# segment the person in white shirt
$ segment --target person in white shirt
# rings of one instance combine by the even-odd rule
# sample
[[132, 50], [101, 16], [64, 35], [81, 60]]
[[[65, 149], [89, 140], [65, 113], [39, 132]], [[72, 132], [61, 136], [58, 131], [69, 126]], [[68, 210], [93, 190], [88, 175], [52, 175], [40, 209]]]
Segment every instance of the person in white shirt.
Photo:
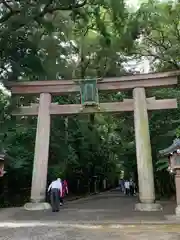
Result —
[[125, 191], [126, 195], [129, 195], [130, 185], [130, 183], [127, 179], [125, 182]]
[[48, 189], [48, 193], [50, 190], [50, 197], [52, 209], [53, 212], [58, 212], [60, 207], [60, 194], [62, 194], [62, 183], [60, 178], [57, 178], [57, 180], [53, 181], [52, 182], [49, 186]]

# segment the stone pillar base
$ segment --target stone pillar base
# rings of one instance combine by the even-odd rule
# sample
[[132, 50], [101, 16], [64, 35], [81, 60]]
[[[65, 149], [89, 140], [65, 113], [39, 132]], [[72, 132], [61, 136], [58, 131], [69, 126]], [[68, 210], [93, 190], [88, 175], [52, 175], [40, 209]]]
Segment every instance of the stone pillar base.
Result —
[[51, 205], [49, 203], [45, 202], [40, 202], [32, 203], [34, 202], [29, 202], [24, 205], [24, 209], [30, 211], [47, 210], [51, 208]]
[[176, 216], [179, 217], [180, 217], [180, 205], [178, 205], [175, 210]]
[[162, 211], [163, 209], [161, 205], [156, 203], [137, 203], [135, 206], [135, 210], [138, 211], [149, 211], [147, 212], [156, 211]]
[[179, 223], [180, 221], [180, 205], [178, 205], [175, 209], [175, 214], [173, 215], [165, 215], [165, 218], [170, 221], [174, 221]]

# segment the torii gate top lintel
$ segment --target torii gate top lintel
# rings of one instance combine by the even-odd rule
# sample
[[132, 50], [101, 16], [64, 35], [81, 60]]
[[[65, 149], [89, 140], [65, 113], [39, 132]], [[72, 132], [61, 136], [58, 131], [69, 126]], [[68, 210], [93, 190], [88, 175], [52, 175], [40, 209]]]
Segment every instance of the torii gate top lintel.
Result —
[[[141, 74], [129, 75], [120, 77], [110, 78], [98, 79], [97, 85], [99, 90], [107, 91], [126, 90], [132, 89], [138, 87], [143, 87], [147, 88], [152, 87], [168, 87], [176, 85], [178, 81], [176, 76], [180, 75], [180, 71], [173, 71], [169, 72], [157, 73]], [[58, 95], [76, 92], [79, 92], [79, 87], [77, 83], [81, 81], [81, 79], [75, 79], [73, 80], [62, 80], [42, 81], [38, 81], [16, 82], [8, 82], [4, 85], [14, 94], [39, 94], [43, 92]]]

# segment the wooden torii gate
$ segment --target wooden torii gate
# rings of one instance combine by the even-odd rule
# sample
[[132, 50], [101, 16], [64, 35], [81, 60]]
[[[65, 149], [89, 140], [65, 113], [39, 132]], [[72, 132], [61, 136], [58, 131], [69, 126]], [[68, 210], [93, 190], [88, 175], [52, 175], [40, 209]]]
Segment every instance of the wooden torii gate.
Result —
[[80, 88], [75, 81], [71, 80], [45, 81], [21, 82], [10, 82], [5, 86], [11, 91], [12, 95], [22, 95], [31, 94], [39, 96], [39, 104], [33, 104], [30, 106], [21, 106], [13, 115], [38, 115], [36, 137], [33, 172], [32, 176], [31, 199], [31, 203], [26, 203], [25, 208], [29, 210], [36, 210], [48, 208], [50, 207], [45, 202], [49, 148], [50, 126], [50, 116], [55, 114], [58, 115], [67, 115], [100, 112], [109, 112], [114, 113], [128, 111], [134, 111], [135, 138], [136, 142], [136, 149], [138, 173], [139, 189], [139, 195], [140, 203], [136, 204], [136, 209], [143, 211], [152, 211], [161, 210], [161, 206], [155, 203], [154, 181], [152, 159], [148, 118], [148, 110], [171, 109], [177, 108], [177, 99], [169, 99], [157, 100], [155, 98], [146, 98], [145, 88], [160, 87], [171, 87], [177, 84], [178, 82], [177, 76], [180, 75], [180, 71], [173, 72], [157, 73], [135, 75], [131, 76], [126, 76], [115, 78], [106, 78], [101, 81], [97, 82], [97, 87], [99, 91], [123, 91], [132, 89], [133, 93], [133, 99], [126, 99], [122, 102], [102, 103], [99, 104], [99, 109], [89, 106], [82, 111], [82, 104], [71, 104], [59, 105], [51, 102], [51, 95], [59, 95], [80, 92]]

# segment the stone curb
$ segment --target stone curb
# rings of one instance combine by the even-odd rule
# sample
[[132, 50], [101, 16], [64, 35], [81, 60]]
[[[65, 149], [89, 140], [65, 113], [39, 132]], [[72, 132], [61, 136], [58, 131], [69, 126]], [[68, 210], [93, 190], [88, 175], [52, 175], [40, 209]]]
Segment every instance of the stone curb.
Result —
[[160, 230], [165, 230], [172, 231], [176, 230], [176, 232], [180, 232], [180, 224], [168, 224], [164, 222], [161, 223], [163, 224], [157, 224], [150, 222], [144, 222], [140, 224], [135, 224], [131, 223], [123, 224], [100, 223], [94, 224], [86, 223], [71, 223], [48, 221], [31, 221], [19, 222], [15, 221], [17, 222], [0, 222], [0, 229], [3, 228], [15, 228], [44, 227], [46, 226], [51, 227], [71, 228], [86, 229], [128, 229], [141, 230], [142, 228], [145, 230], [153, 230], [151, 229]]

